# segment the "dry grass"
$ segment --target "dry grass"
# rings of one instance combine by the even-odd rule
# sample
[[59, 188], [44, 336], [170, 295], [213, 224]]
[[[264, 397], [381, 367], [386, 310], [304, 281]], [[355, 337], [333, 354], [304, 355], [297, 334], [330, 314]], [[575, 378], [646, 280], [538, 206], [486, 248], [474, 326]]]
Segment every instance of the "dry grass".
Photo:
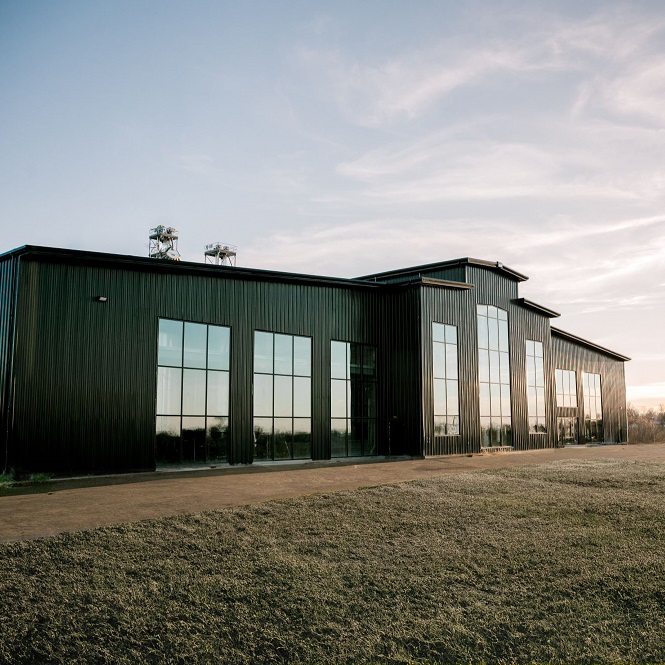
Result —
[[628, 462], [570, 462], [454, 476], [113, 527], [0, 547], [0, 658], [8, 662], [388, 662], [665, 662], [665, 465]]

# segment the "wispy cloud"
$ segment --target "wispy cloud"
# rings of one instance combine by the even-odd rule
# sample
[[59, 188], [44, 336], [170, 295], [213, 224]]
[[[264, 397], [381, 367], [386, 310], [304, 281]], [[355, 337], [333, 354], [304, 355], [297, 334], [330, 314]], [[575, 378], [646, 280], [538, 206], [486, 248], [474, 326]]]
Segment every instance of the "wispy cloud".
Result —
[[533, 278], [520, 288], [523, 294], [556, 309], [581, 316], [594, 316], [604, 312], [660, 311], [665, 305], [665, 290], [646, 287], [645, 278], [651, 284], [654, 276], [662, 276], [665, 271], [665, 216], [622, 220], [607, 226], [585, 227], [571, 223], [566, 228], [557, 228], [557, 219], [541, 231], [528, 226], [517, 226], [510, 221], [463, 218], [458, 219], [380, 218], [353, 223], [313, 227], [293, 233], [277, 233], [244, 251], [251, 264], [280, 269], [284, 255], [289, 257], [289, 268], [296, 271], [348, 276], [466, 256], [501, 261]]
[[[545, 136], [517, 141], [496, 126], [491, 131], [486, 123], [465, 123], [423, 136], [414, 141], [396, 140], [338, 165], [337, 172], [360, 186], [355, 193], [379, 204], [392, 204], [397, 201], [420, 203], [451, 200], [518, 199], [524, 198], [594, 200], [598, 201], [621, 200], [633, 203], [665, 199], [665, 170], [661, 157], [665, 149], [665, 133], [648, 129], [618, 128], [605, 122], [581, 122], [572, 125], [552, 120]], [[527, 120], [524, 129], [527, 135], [529, 129]]]
[[[303, 47], [298, 51], [302, 62], [316, 72], [318, 85], [324, 86], [346, 118], [361, 125], [380, 126], [401, 120], [412, 120], [427, 112], [439, 101], [457, 90], [476, 85], [500, 74], [531, 78], [535, 72], [573, 72], [588, 79], [581, 83], [575, 108], [579, 113], [593, 98], [622, 112], [634, 111], [647, 112], [649, 100], [658, 102], [649, 115], [654, 118], [662, 106], [663, 61], [657, 41], [665, 27], [665, 21], [635, 12], [611, 10], [599, 13], [584, 21], [567, 21], [553, 14], [541, 13], [534, 9], [530, 17], [528, 32], [513, 31], [512, 39], [505, 36], [506, 22], [497, 10], [497, 31], [491, 35], [471, 34], [447, 39], [419, 50], [391, 56], [380, 62], [367, 62], [335, 49], [320, 47]], [[600, 78], [595, 74], [599, 60], [607, 64], [607, 78]]]

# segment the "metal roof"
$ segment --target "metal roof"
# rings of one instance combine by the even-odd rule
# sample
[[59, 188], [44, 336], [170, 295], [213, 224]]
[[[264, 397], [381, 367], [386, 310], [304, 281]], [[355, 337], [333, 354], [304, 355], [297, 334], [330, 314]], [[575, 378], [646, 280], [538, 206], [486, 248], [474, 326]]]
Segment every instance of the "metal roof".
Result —
[[110, 267], [149, 272], [170, 272], [178, 274], [195, 274], [228, 279], [246, 279], [258, 281], [293, 283], [305, 283], [314, 285], [352, 288], [381, 289], [387, 286], [380, 282], [343, 278], [331, 277], [240, 267], [235, 267], [186, 261], [173, 261], [144, 257], [29, 245], [25, 245], [0, 255], [0, 259], [10, 256], [22, 256], [29, 259], [52, 261], [90, 266]]
[[582, 338], [552, 326], [550, 328], [552, 334], [566, 340], [586, 347], [592, 350], [603, 353], [613, 358], [623, 361], [630, 361], [631, 358], [615, 352]]
[[528, 281], [528, 277], [500, 263], [467, 257], [463, 258], [427, 264], [414, 267], [410, 267], [367, 275], [358, 278], [362, 280], [373, 280], [380, 281], [384, 279], [395, 277], [411, 275], [417, 275], [451, 267], [465, 265], [471, 265], [490, 269], [498, 272], [509, 278], [518, 282]]
[[525, 298], [519, 298], [515, 301], [519, 304], [538, 313], [551, 318], [556, 318], [560, 316], [560, 313], [540, 305], [536, 303]]
[[457, 282], [429, 278], [423, 274], [443, 268], [461, 265], [473, 265], [495, 270], [517, 281], [526, 281], [527, 277], [499, 263], [469, 258], [459, 259], [353, 278], [341, 278], [241, 267], [220, 266], [188, 261], [169, 261], [146, 257], [30, 245], [25, 245], [0, 255], [0, 259], [7, 256], [23, 256], [47, 260], [56, 260], [75, 264], [112, 266], [132, 270], [143, 270], [153, 272], [172, 271], [178, 273], [193, 273], [263, 281], [308, 283], [324, 285], [367, 288], [378, 288], [385, 285], [382, 279], [394, 276], [413, 276], [416, 280], [407, 280], [411, 283], [425, 283], [452, 288], [470, 288], [474, 285], [463, 286], [465, 282]]
[[432, 286], [442, 288], [461, 290], [469, 290], [475, 288], [475, 285], [469, 283], [431, 278], [428, 278], [419, 276], [414, 278], [398, 282], [388, 284], [388, 286], [397, 288], [402, 287], [407, 287], [417, 285]]

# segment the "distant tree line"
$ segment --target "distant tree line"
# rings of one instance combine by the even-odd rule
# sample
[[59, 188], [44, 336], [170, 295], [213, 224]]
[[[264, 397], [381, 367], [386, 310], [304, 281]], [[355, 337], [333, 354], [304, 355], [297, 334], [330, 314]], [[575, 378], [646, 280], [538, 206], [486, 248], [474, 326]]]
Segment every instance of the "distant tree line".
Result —
[[639, 411], [630, 403], [627, 408], [628, 432], [628, 439], [629, 443], [650, 443], [665, 442], [665, 410], [664, 405], [660, 405], [658, 410], [652, 408], [643, 412]]

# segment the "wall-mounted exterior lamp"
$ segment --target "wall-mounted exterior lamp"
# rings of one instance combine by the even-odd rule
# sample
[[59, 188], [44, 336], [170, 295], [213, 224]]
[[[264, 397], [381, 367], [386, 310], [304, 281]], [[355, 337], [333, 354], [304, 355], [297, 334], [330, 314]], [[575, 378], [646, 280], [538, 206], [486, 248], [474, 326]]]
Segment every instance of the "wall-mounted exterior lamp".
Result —
[[108, 298], [105, 296], [101, 296], [101, 295], [99, 296], [95, 296], [94, 299], [97, 302], [103, 303], [107, 302]]

